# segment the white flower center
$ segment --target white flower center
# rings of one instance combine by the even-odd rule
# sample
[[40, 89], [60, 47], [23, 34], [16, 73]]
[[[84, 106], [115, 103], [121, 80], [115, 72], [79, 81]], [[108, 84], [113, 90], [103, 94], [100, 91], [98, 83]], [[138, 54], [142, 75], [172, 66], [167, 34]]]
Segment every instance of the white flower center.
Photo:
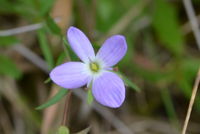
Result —
[[87, 74], [88, 74], [94, 78], [95, 78], [101, 75], [105, 70], [104, 69], [104, 65], [102, 61], [98, 59], [94, 59], [90, 61], [86, 63], [85, 62], [86, 68], [86, 70]]

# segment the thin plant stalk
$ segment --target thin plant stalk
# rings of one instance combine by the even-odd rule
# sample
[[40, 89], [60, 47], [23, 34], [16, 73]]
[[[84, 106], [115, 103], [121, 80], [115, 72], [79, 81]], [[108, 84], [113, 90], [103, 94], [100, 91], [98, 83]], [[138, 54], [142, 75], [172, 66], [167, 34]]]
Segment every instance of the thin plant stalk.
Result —
[[194, 103], [198, 88], [200, 81], [200, 67], [195, 81], [193, 89], [192, 94], [189, 105], [187, 113], [184, 124], [182, 131], [182, 133], [180, 134], [186, 134], [186, 132], [188, 125], [192, 110]]

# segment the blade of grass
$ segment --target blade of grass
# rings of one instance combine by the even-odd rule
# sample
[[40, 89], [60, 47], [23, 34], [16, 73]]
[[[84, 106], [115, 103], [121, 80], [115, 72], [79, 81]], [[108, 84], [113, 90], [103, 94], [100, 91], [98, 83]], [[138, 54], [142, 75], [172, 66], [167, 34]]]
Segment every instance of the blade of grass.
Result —
[[54, 19], [49, 16], [48, 16], [46, 20], [46, 23], [48, 27], [49, 27], [52, 32], [53, 33], [59, 36], [63, 35], [61, 34], [61, 30], [57, 24], [56, 23]]
[[161, 97], [165, 106], [166, 111], [168, 116], [170, 120], [170, 121], [176, 125], [178, 125], [178, 121], [175, 109], [173, 104], [172, 99], [168, 90], [167, 89], [163, 89], [159, 92], [161, 93]]
[[49, 69], [53, 68], [54, 64], [54, 62], [52, 54], [50, 49], [49, 44], [46, 37], [45, 33], [43, 29], [39, 30], [38, 31], [38, 35], [37, 33], [38, 37], [40, 46], [46, 61], [47, 61], [49, 68]]
[[14, 62], [10, 58], [3, 55], [0, 55], [0, 64], [1, 62], [0, 69], [0, 76], [1, 74], [3, 75], [12, 76], [10, 77], [16, 78], [16, 79], [21, 77], [22, 73], [17, 67]]
[[36, 108], [36, 110], [41, 110], [50, 106], [56, 103], [64, 97], [68, 92], [69, 91], [63, 88], [59, 91], [57, 91], [59, 92], [45, 103]]
[[40, 3], [40, 15], [43, 16], [47, 15], [47, 14], [51, 9], [55, 1], [56, 0], [41, 0], [39, 1]]
[[48, 78], [43, 82], [46, 84], [50, 82], [51, 81], [50, 77]]
[[0, 47], [2, 46], [6, 46], [17, 45], [15, 44], [20, 42], [19, 41], [16, 37], [11, 36], [7, 36], [5, 37], [0, 37]]
[[120, 75], [118, 76], [122, 76], [121, 77], [124, 81], [126, 85], [127, 85], [136, 91], [140, 91], [141, 89], [135, 84], [124, 75], [120, 72], [118, 72], [116, 73]]

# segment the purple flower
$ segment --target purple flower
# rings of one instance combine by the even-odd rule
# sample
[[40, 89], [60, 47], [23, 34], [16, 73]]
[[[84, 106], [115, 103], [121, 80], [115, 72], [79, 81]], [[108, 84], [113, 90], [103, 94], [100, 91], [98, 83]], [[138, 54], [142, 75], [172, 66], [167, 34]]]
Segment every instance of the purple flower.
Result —
[[123, 80], [116, 74], [112, 71], [112, 67], [116, 64], [122, 59], [125, 54], [127, 50], [127, 45], [124, 36], [120, 35], [115, 35], [107, 39], [99, 50], [96, 55], [92, 46], [90, 42], [83, 32], [78, 29], [74, 27], [70, 27], [67, 32], [67, 37], [70, 45], [72, 49], [77, 55], [81, 60], [83, 62], [68, 62], [58, 66], [53, 69], [50, 74], [51, 79], [58, 85], [65, 88], [69, 89], [73, 89], [81, 87], [85, 85], [92, 87], [92, 93], [95, 99], [102, 105], [114, 108], [120, 107], [125, 98], [125, 88]]

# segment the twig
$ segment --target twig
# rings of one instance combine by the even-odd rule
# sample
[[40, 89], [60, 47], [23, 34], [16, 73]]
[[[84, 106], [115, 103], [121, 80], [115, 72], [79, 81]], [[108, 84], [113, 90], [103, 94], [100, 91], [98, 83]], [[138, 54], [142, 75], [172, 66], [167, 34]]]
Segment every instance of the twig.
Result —
[[191, 24], [191, 27], [194, 33], [195, 38], [197, 42], [198, 47], [200, 50], [200, 32], [197, 18], [194, 11], [194, 8], [193, 8], [191, 0], [183, 0], [183, 3], [185, 7], [186, 12], [188, 16], [189, 20]]
[[69, 115], [68, 117], [69, 113], [69, 109], [70, 103], [72, 92], [73, 91], [69, 90], [67, 96], [66, 97], [64, 111], [63, 115], [63, 119], [61, 125], [63, 126], [67, 125], [65, 124], [68, 123]]
[[[189, 20], [191, 24], [191, 27], [194, 33], [196, 41], [197, 41], [198, 48], [200, 49], [200, 33], [197, 17], [195, 15], [194, 8], [193, 8], [191, 0], [183, 0], [183, 3], [185, 7], [187, 15], [188, 15]], [[192, 110], [196, 95], [198, 88], [198, 87], [200, 80], [200, 67], [195, 81], [195, 83], [193, 89], [192, 94], [189, 105], [187, 113], [184, 124], [182, 131], [182, 134], [185, 134], [187, 129], [188, 125]]]
[[191, 114], [191, 113], [195, 99], [198, 88], [198, 86], [200, 82], [200, 67], [195, 81], [195, 83], [193, 89], [192, 94], [189, 105], [187, 113], [184, 124], [182, 131], [182, 134], [186, 134], [186, 132], [188, 124]]
[[[25, 26], [23, 26], [16, 28], [5, 30], [0, 30], [0, 36], [9, 36], [19, 34], [26, 32], [32, 31], [42, 28], [44, 24], [44, 22], [40, 22], [40, 23], [33, 24]], [[61, 20], [58, 18], [53, 19], [57, 22], [58, 22]]]

